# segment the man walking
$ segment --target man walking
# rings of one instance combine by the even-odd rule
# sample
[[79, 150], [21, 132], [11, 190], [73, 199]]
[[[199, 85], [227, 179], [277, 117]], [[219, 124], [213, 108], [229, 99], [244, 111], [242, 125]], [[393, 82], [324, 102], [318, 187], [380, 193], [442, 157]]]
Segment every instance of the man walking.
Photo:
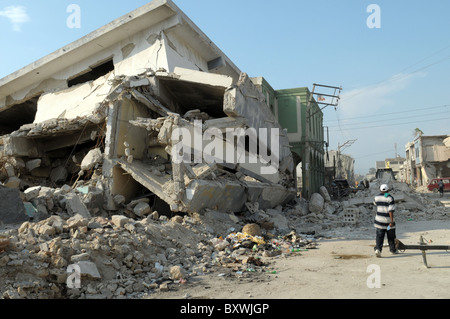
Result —
[[394, 214], [395, 208], [395, 201], [392, 195], [388, 194], [389, 187], [385, 184], [381, 184], [380, 189], [381, 193], [375, 196], [373, 203], [376, 207], [376, 214], [374, 222], [374, 226], [376, 229], [376, 240], [375, 253], [376, 257], [381, 257], [381, 254], [385, 235], [387, 235], [387, 238], [391, 254], [396, 254], [395, 241], [396, 237], [395, 228]]
[[441, 197], [443, 197], [444, 189], [444, 185], [442, 179], [440, 179], [438, 183], [439, 190], [440, 196]]

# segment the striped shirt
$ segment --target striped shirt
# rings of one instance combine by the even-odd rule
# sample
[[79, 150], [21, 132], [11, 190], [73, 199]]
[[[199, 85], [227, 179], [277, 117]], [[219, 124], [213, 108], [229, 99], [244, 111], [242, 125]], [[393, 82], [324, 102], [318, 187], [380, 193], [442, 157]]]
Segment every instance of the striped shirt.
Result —
[[[395, 209], [395, 203], [394, 199], [390, 194], [386, 193], [381, 193], [374, 197], [373, 203], [376, 207], [376, 214], [374, 222], [374, 227], [382, 229], [387, 229], [387, 228], [391, 222], [390, 215], [389, 217], [389, 212], [394, 213]], [[395, 229], [395, 226], [390, 227]]]

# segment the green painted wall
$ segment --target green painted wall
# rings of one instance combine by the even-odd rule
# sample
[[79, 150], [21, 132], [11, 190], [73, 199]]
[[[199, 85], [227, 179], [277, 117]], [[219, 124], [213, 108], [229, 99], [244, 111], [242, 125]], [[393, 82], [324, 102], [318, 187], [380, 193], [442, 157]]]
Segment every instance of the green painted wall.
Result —
[[[318, 192], [320, 187], [324, 184], [325, 169], [324, 166], [324, 149], [323, 114], [315, 100], [312, 101], [310, 113], [311, 115], [309, 132], [306, 132], [306, 114], [307, 104], [311, 93], [307, 87], [278, 90], [274, 90], [264, 78], [259, 78], [260, 84], [262, 91], [265, 96], [272, 111], [278, 118], [280, 125], [288, 131], [291, 148], [291, 151], [296, 153], [302, 160], [305, 156], [305, 149], [304, 145], [306, 136], [309, 136], [310, 146], [309, 152], [310, 154], [310, 165], [308, 173], [310, 189], [306, 192], [310, 195], [313, 193]], [[305, 171], [303, 171], [303, 185], [305, 185]], [[300, 112], [297, 111], [300, 107]]]

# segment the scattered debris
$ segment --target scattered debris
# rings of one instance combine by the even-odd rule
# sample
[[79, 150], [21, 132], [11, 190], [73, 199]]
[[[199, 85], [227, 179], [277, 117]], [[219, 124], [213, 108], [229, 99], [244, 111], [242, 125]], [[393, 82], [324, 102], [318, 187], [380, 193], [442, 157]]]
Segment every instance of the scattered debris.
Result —
[[[103, 299], [120, 298], [144, 298], [156, 293], [170, 290], [191, 281], [193, 277], [211, 273], [216, 273], [239, 278], [264, 274], [276, 274], [276, 269], [271, 268], [271, 259], [302, 255], [307, 258], [308, 250], [318, 248], [322, 234], [329, 236], [355, 236], [359, 233], [371, 234], [373, 215], [370, 200], [377, 186], [357, 193], [342, 202], [324, 200], [323, 211], [310, 212], [307, 200], [299, 198], [289, 204], [272, 209], [262, 209], [257, 205], [247, 202], [247, 210], [235, 214], [209, 210], [202, 213], [182, 213], [166, 216], [155, 211], [138, 216], [134, 211], [138, 204], [148, 204], [148, 199], [144, 198], [121, 204], [128, 215], [120, 214], [100, 216], [87, 216], [67, 210], [67, 198], [79, 197], [83, 205], [88, 194], [64, 184], [61, 188], [40, 187], [29, 191], [31, 203], [41, 204], [41, 213], [51, 201], [54, 207], [48, 210], [47, 218], [36, 218], [37, 214], [22, 223], [2, 226], [0, 234], [0, 295], [4, 298], [99, 298]], [[392, 192], [398, 200], [396, 219], [406, 222], [410, 219], [448, 219], [448, 209], [400, 184], [394, 184]], [[67, 287], [69, 265], [82, 265], [80, 289]], [[348, 207], [358, 210], [358, 223], [348, 223], [342, 217]], [[416, 202], [414, 210], [408, 202]], [[427, 211], [420, 209], [428, 205]]]

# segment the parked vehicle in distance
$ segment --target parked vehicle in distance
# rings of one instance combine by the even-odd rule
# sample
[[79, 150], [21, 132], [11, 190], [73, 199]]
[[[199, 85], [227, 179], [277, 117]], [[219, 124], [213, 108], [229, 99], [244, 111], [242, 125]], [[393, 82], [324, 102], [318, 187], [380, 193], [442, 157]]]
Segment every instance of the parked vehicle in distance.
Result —
[[428, 190], [433, 192], [435, 193], [439, 192], [439, 185], [438, 187], [439, 180], [442, 180], [444, 185], [444, 192], [446, 191], [450, 191], [450, 177], [445, 177], [443, 178], [436, 178], [432, 179], [428, 185]]

